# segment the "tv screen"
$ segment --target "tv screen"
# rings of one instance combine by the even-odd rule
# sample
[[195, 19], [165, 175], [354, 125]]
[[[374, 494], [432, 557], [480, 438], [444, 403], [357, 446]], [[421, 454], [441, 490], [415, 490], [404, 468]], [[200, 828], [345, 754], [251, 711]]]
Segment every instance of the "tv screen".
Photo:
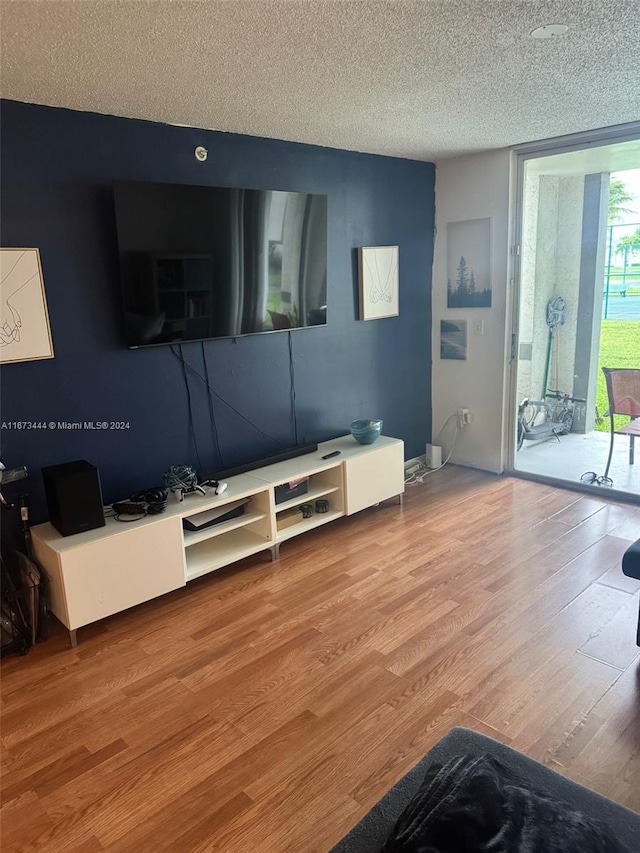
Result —
[[327, 220], [327, 197], [321, 194], [137, 182], [114, 182], [114, 192], [126, 340], [130, 348], [245, 335], [326, 324]]

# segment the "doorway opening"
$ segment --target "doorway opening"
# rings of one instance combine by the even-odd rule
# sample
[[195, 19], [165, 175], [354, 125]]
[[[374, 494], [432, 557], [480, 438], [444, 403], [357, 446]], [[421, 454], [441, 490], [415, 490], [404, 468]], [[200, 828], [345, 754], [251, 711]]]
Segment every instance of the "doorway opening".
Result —
[[[554, 154], [523, 157], [520, 188], [519, 293], [516, 357], [516, 426], [514, 470], [539, 477], [640, 496], [640, 139]], [[623, 393], [611, 403], [604, 369], [613, 370], [616, 380], [626, 379]], [[626, 412], [615, 416], [613, 443], [609, 410]], [[630, 453], [636, 443], [638, 453]], [[621, 408], [620, 396], [627, 401]]]

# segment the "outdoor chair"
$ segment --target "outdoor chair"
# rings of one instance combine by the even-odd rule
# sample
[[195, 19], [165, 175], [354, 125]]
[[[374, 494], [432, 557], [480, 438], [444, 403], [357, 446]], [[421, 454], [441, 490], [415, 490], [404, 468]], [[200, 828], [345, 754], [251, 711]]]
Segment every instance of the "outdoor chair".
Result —
[[[602, 367], [605, 376], [608, 395], [608, 410], [604, 415], [609, 415], [611, 424], [610, 435], [610, 446], [607, 464], [604, 476], [607, 478], [612, 458], [615, 434], [628, 435], [630, 440], [629, 455], [629, 465], [634, 464], [634, 437], [640, 437], [640, 369], [616, 368], [610, 368]], [[616, 430], [614, 422], [614, 415], [625, 415], [630, 417], [630, 423]]]

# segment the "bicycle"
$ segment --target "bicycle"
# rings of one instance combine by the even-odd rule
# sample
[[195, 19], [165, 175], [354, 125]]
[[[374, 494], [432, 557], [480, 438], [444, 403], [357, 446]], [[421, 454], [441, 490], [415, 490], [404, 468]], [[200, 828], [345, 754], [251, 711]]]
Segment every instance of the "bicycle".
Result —
[[[517, 432], [517, 450], [521, 449], [525, 440], [534, 441], [540, 441], [553, 437], [559, 442], [560, 436], [568, 434], [572, 429], [574, 418], [575, 403], [586, 403], [586, 399], [573, 397], [565, 392], [548, 389], [543, 400], [532, 400], [525, 397], [518, 406]], [[552, 398], [554, 403], [547, 402], [548, 398]]]

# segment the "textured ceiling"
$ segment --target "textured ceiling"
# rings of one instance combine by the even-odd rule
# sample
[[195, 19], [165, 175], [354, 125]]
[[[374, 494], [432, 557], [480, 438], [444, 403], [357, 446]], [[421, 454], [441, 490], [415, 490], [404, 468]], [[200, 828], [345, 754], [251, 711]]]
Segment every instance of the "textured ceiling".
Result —
[[[160, 0], [0, 0], [2, 47], [0, 86], [4, 98], [424, 160], [493, 148], [636, 120], [640, 117], [638, 74], [640, 0], [420, 0], [253, 0], [244, 3], [233, 0]], [[568, 35], [548, 40], [532, 40], [529, 31], [546, 22], [569, 25]]]

